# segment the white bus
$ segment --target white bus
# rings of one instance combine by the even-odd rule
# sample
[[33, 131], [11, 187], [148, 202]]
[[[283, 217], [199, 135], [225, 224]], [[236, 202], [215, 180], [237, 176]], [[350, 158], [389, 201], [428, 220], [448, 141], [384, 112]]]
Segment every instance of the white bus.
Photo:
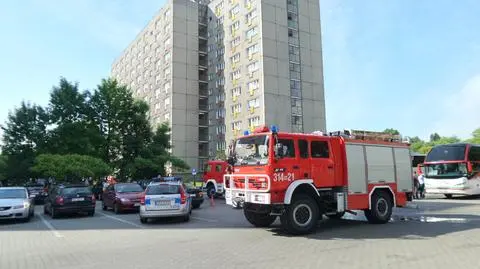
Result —
[[451, 199], [455, 195], [475, 195], [480, 194], [480, 145], [465, 143], [455, 143], [436, 146], [430, 150], [425, 159], [424, 165], [425, 173], [425, 188], [427, 194], [442, 194]]

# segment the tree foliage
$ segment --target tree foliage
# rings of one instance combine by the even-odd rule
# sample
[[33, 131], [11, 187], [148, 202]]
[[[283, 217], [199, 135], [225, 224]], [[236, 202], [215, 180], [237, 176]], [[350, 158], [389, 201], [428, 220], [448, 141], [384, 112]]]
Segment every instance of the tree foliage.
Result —
[[[169, 125], [160, 125], [154, 134], [148, 118], [149, 106], [143, 101], [135, 100], [130, 90], [113, 79], [105, 79], [92, 91], [80, 91], [78, 83], [73, 83], [61, 77], [58, 85], [54, 86], [51, 92], [48, 106], [44, 108], [40, 106], [22, 102], [20, 106], [10, 113], [3, 129], [3, 146], [5, 169], [5, 177], [11, 180], [24, 181], [30, 177], [52, 175], [56, 177], [88, 175], [99, 175], [89, 165], [97, 164], [101, 167], [100, 171], [105, 171], [104, 163], [120, 179], [136, 176], [147, 177], [164, 173], [164, 164], [169, 161], [177, 168], [188, 168], [184, 161], [169, 154], [170, 144]], [[59, 165], [57, 168], [48, 161]], [[88, 165], [81, 165], [82, 161]], [[99, 164], [97, 157], [102, 163]]]
[[1, 154], [0, 155], [0, 183], [6, 180], [7, 172], [7, 157], [5, 155]]
[[42, 154], [35, 158], [35, 165], [30, 169], [38, 175], [44, 177], [52, 177], [63, 180], [79, 180], [88, 177], [97, 178], [106, 176], [111, 172], [111, 168], [105, 163], [101, 159], [89, 156], [74, 154], [65, 155], [49, 154]]

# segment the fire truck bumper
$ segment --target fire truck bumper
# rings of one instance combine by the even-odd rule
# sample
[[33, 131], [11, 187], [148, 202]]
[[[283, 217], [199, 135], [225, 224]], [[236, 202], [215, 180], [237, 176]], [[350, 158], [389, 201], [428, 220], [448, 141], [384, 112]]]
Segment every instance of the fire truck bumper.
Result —
[[236, 207], [237, 207], [239, 202], [243, 203], [262, 204], [270, 204], [271, 202], [271, 197], [270, 193], [260, 192], [256, 192], [236, 190], [226, 189], [225, 192], [225, 196], [226, 204]]

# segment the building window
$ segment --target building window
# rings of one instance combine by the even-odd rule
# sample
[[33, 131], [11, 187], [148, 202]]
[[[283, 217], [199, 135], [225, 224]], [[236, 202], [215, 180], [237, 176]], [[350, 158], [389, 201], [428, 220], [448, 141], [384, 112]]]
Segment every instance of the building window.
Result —
[[236, 80], [240, 78], [241, 76], [241, 71], [239, 70], [237, 70], [231, 73], [231, 80]]
[[255, 44], [247, 48], [246, 53], [247, 51], [247, 54], [249, 57], [254, 54], [259, 52], [259, 45], [257, 44]]
[[223, 25], [224, 21], [224, 17], [222, 16], [223, 17], [219, 17], [217, 20], [216, 25], [217, 27], [221, 27]]
[[216, 87], [223, 86], [225, 84], [225, 80], [224, 77], [222, 77], [216, 81]]
[[170, 84], [171, 83], [165, 83], [164, 86], [164, 92], [167, 93], [169, 92], [171, 87]]
[[232, 123], [231, 124], [231, 129], [234, 130], [240, 130], [241, 128], [241, 121], [237, 121]]
[[171, 70], [168, 66], [168, 68], [164, 69], [164, 78], [169, 78], [171, 73]]
[[236, 53], [234, 56], [230, 57], [230, 62], [233, 63], [231, 64], [236, 63], [240, 61], [240, 53]]
[[225, 66], [223, 62], [222, 63], [218, 63], [216, 66], [216, 72], [222, 71], [225, 67]]
[[250, 29], [246, 32], [246, 38], [248, 39], [252, 39], [256, 34], [257, 36], [258, 31], [257, 27], [254, 27]]
[[258, 89], [259, 87], [259, 81], [258, 79], [247, 83], [247, 86], [248, 90], [253, 92], [254, 91]]
[[171, 44], [171, 38], [170, 37], [168, 38], [164, 41], [164, 48], [168, 48]]
[[232, 95], [233, 97], [237, 97], [241, 95], [241, 87], [237, 87], [235, 88], [234, 88], [230, 91], [232, 91]]
[[252, 73], [258, 70], [259, 69], [259, 65], [258, 61], [257, 61], [253, 63], [248, 65], [247, 68], [249, 73]]
[[311, 144], [311, 157], [314, 158], [329, 158], [329, 152], [328, 143], [325, 141], [312, 141]]
[[251, 127], [256, 127], [260, 125], [260, 117], [258, 116], [254, 116], [256, 117], [250, 118], [248, 120], [248, 126]]
[[240, 10], [240, 6], [238, 4], [230, 10], [230, 17], [233, 19], [235, 19], [236, 14], [238, 14]]
[[240, 44], [240, 37], [237, 37], [231, 41], [231, 48], [233, 48]]
[[303, 127], [302, 116], [293, 115], [291, 118], [292, 128], [293, 132], [303, 132]]
[[247, 104], [248, 104], [248, 108], [250, 109], [251, 108], [258, 108], [260, 105], [259, 99], [258, 98], [254, 98], [256, 99], [249, 100]]
[[238, 113], [242, 113], [241, 112], [242, 107], [241, 104], [236, 104], [232, 106], [231, 105], [231, 110], [232, 114]]
[[295, 115], [302, 115], [302, 103], [300, 99], [292, 98], [291, 103], [292, 114]]
[[301, 98], [301, 82], [298, 80], [290, 80], [290, 82], [291, 96], [294, 97]]
[[289, 60], [292, 62], [300, 62], [300, 54], [299, 47], [294, 46], [290, 45], [289, 46]]
[[168, 96], [166, 99], [165, 97], [164, 104], [164, 108], [166, 109], [170, 104], [170, 99]]
[[237, 21], [233, 23], [230, 27], [230, 31], [233, 35], [240, 27], [240, 21]]
[[164, 60], [165, 62], [169, 62], [171, 58], [171, 54], [172, 53], [168, 52], [164, 55]]
[[247, 24], [251, 22], [256, 16], [257, 18], [257, 11], [256, 9], [252, 11], [248, 13], [247, 12], [246, 19]]

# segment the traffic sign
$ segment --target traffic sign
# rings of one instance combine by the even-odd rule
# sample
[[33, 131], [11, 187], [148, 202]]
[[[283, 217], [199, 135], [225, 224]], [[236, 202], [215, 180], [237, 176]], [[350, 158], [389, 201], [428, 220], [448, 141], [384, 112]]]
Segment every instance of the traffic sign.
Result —
[[192, 170], [192, 175], [196, 175], [197, 173], [196, 169], [194, 167]]

